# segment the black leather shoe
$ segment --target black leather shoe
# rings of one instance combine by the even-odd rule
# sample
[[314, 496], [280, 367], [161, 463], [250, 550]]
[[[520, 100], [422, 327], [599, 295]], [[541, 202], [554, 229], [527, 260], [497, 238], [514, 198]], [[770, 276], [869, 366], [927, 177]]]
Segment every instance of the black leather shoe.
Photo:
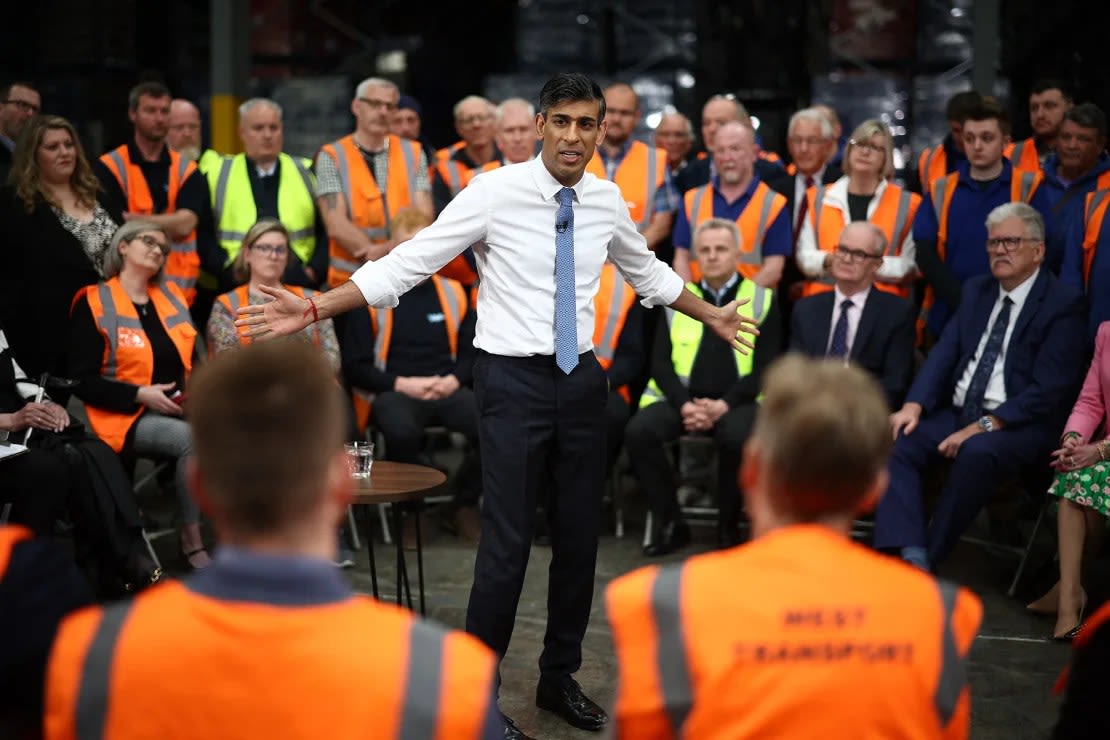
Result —
[[585, 696], [577, 682], [569, 676], [556, 679], [540, 679], [536, 692], [536, 703], [538, 707], [552, 712], [558, 715], [574, 727], [585, 730], [596, 731], [603, 729], [608, 722], [608, 715], [600, 706]]
[[669, 554], [689, 543], [691, 539], [691, 535], [688, 525], [680, 518], [664, 523], [654, 541], [643, 548], [644, 555], [651, 557], [656, 557]]
[[502, 713], [501, 715], [504, 726], [504, 733], [503, 737], [507, 740], [536, 740], [527, 735], [517, 727], [511, 719]]

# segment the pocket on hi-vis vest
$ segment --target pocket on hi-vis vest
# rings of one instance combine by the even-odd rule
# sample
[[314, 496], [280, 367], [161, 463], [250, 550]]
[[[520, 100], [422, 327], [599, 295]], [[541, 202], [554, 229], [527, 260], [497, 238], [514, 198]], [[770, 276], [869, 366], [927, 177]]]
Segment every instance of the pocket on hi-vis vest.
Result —
[[122, 327], [117, 330], [117, 344], [119, 347], [138, 348], [146, 347], [145, 338], [145, 334], [141, 331], [130, 328]]

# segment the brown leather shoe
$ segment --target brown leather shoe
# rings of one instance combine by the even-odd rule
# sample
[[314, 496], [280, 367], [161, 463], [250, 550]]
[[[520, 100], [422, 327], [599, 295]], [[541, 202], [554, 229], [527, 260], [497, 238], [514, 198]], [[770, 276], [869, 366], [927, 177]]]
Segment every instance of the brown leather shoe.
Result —
[[454, 518], [454, 522], [457, 534], [459, 539], [476, 544], [480, 541], [481, 533], [481, 525], [480, 512], [476, 506], [462, 506], [455, 511]]

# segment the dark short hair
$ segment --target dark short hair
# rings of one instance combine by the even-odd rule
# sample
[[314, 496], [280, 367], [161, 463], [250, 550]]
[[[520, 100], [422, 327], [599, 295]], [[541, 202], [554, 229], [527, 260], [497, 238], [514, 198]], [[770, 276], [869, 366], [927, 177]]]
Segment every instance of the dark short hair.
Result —
[[598, 122], [605, 120], [606, 106], [602, 90], [596, 82], [587, 76], [580, 73], [558, 73], [545, 83], [540, 94], [540, 111], [546, 121], [549, 110], [553, 107], [566, 102], [591, 101], [597, 101], [599, 105]]
[[0, 85], [0, 102], [7, 100], [11, 93], [12, 88], [17, 86], [27, 88], [36, 92], [40, 92], [36, 84], [25, 80], [13, 80]]
[[1047, 91], [1055, 89], [1060, 91], [1064, 99], [1069, 102], [1073, 100], [1073, 96], [1068, 88], [1062, 80], [1055, 78], [1043, 77], [1034, 81], [1030, 88], [1030, 95], [1043, 93]]
[[962, 122], [971, 121], [984, 121], [993, 119], [997, 120], [1001, 133], [1008, 136], [1012, 130], [1009, 116], [1005, 109], [992, 97], [983, 96], [976, 105], [970, 106], [965, 112]]
[[947, 120], [963, 122], [967, 117], [967, 112], [981, 102], [984, 97], [978, 92], [973, 90], [969, 90], [954, 94], [948, 100], [945, 107], [945, 115]]
[[144, 96], [154, 98], [172, 97], [170, 90], [165, 84], [157, 81], [147, 81], [134, 86], [130, 91], [128, 97], [129, 110], [134, 111], [138, 109], [140, 98]]
[[1096, 105], [1092, 103], [1083, 103], [1070, 108], [1064, 115], [1064, 121], [1070, 121], [1082, 127], [1097, 129], [1099, 136], [1104, 138], [1107, 136], [1108, 128], [1107, 118], [1104, 112]]

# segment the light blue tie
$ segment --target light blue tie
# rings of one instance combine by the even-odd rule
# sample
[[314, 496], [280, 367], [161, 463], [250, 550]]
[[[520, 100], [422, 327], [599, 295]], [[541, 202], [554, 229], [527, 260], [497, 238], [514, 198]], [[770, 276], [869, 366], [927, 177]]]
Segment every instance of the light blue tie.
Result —
[[558, 193], [559, 206], [555, 223], [556, 236], [555, 277], [556, 282], [555, 305], [555, 356], [557, 366], [569, 375], [578, 363], [578, 352], [573, 231], [574, 217], [572, 205], [574, 190], [564, 187]]

